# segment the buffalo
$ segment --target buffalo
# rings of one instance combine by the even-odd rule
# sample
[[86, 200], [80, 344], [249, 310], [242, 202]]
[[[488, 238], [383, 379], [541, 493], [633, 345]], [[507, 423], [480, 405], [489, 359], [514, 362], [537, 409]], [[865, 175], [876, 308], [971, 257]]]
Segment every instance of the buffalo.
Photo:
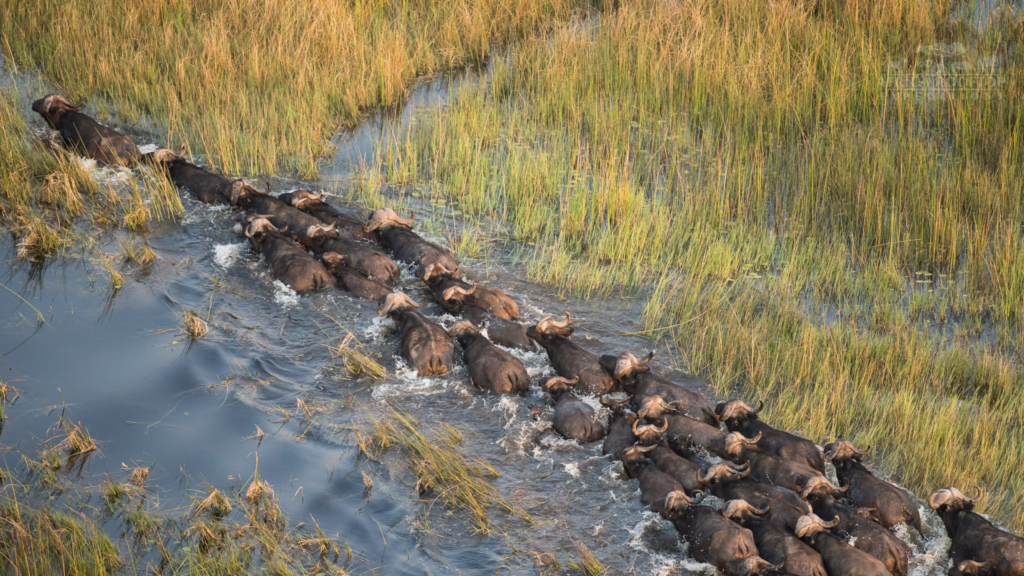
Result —
[[376, 282], [389, 286], [399, 277], [399, 269], [396, 263], [387, 256], [384, 252], [365, 243], [356, 241], [346, 237], [340, 236], [334, 232], [334, 224], [327, 226], [317, 224], [306, 229], [305, 242], [316, 253], [334, 252], [345, 257], [346, 266], [358, 272], [364, 276]]
[[826, 461], [830, 461], [835, 467], [838, 480], [848, 488], [844, 496], [851, 505], [869, 509], [876, 521], [886, 528], [891, 528], [900, 523], [905, 523], [921, 532], [922, 526], [919, 510], [912, 496], [906, 491], [880, 479], [870, 472], [861, 462], [861, 458], [870, 452], [857, 450], [849, 441], [839, 440], [824, 447]]
[[447, 373], [452, 365], [454, 346], [447, 331], [418, 312], [413, 308], [421, 308], [424, 304], [417, 304], [403, 292], [395, 292], [387, 296], [378, 311], [378, 316], [388, 315], [396, 320], [400, 327], [401, 356], [413, 365], [420, 375], [441, 375]]
[[878, 559], [893, 576], [904, 576], [907, 572], [909, 558], [913, 552], [908, 544], [869, 518], [864, 513], [834, 499], [838, 492], [826, 479], [820, 477], [811, 481], [803, 494], [819, 517], [834, 517], [839, 521], [831, 528], [833, 533], [852, 541], [853, 546]]
[[602, 451], [603, 455], [612, 455], [617, 459], [621, 459], [623, 451], [635, 444], [637, 439], [632, 430], [633, 423], [637, 421], [637, 415], [626, 411], [621, 406], [629, 400], [606, 400], [602, 397], [600, 401], [602, 405], [609, 407], [611, 414], [608, 429], [604, 441]]
[[171, 180], [176, 186], [185, 190], [202, 202], [209, 204], [226, 205], [235, 205], [241, 196], [245, 194], [250, 186], [243, 179], [233, 180], [208, 171], [185, 160], [181, 152], [177, 153], [167, 149], [160, 149], [143, 156], [143, 161], [163, 168]]
[[366, 277], [362, 274], [348, 267], [348, 257], [334, 252], [328, 252], [318, 256], [321, 261], [332, 275], [337, 279], [339, 287], [343, 288], [359, 298], [379, 303], [393, 292], [390, 288]]
[[764, 574], [776, 568], [760, 557], [751, 531], [740, 526], [712, 508], [703, 505], [685, 506], [672, 520], [681, 537], [690, 544], [689, 553], [697, 561], [712, 564], [729, 576], [747, 576], [753, 574]]
[[461, 272], [452, 254], [447, 250], [426, 240], [414, 232], [409, 226], [415, 218], [415, 212], [409, 219], [402, 219], [393, 210], [385, 208], [372, 212], [370, 219], [362, 226], [365, 233], [375, 232], [382, 246], [389, 251], [397, 260], [417, 265], [416, 275], [422, 277], [431, 264], [439, 264], [451, 272], [453, 276], [462, 277]]
[[362, 232], [362, 226], [363, 222], [361, 218], [354, 214], [344, 212], [336, 207], [321, 200], [324, 192], [314, 193], [308, 190], [299, 189], [291, 192], [281, 194], [277, 197], [290, 206], [296, 208], [313, 216], [325, 223], [334, 225], [340, 236], [353, 240], [360, 241], [368, 238], [369, 234]]
[[891, 576], [885, 565], [872, 556], [854, 547], [842, 539], [828, 531], [838, 523], [838, 518], [829, 523], [824, 522], [817, 514], [809, 514], [799, 519], [795, 532], [796, 536], [806, 541], [818, 552], [822, 559], [829, 576]]
[[462, 317], [471, 321], [476, 325], [486, 324], [488, 337], [497, 345], [528, 351], [534, 351], [536, 346], [533, 340], [529, 338], [525, 327], [517, 322], [496, 316], [490, 312], [477, 306], [466, 306], [461, 313]]
[[929, 497], [929, 506], [938, 513], [951, 540], [950, 554], [952, 559], [952, 567], [948, 573], [952, 576], [958, 576], [962, 574], [980, 574], [996, 576], [1019, 576], [1024, 574], [1024, 539], [1004, 531], [973, 510], [976, 502], [984, 495], [980, 487], [976, 487], [978, 494], [975, 498], [969, 498], [956, 488], [951, 487], [938, 490]]
[[739, 499], [727, 501], [722, 510], [723, 515], [751, 531], [760, 556], [768, 562], [781, 567], [781, 572], [798, 576], [828, 576], [821, 555], [786, 529], [762, 517], [769, 511], [769, 507], [756, 508], [746, 501]]
[[716, 405], [714, 412], [730, 431], [738, 431], [749, 437], [762, 434], [758, 446], [763, 453], [775, 455], [787, 461], [802, 462], [820, 473], [824, 473], [824, 460], [820, 451], [812, 441], [772, 427], [758, 419], [758, 414], [763, 408], [763, 403], [755, 410], [740, 400], [732, 400]]
[[709, 452], [723, 458], [731, 459], [745, 447], [756, 443], [760, 438], [749, 439], [737, 432], [727, 434], [718, 428], [682, 415], [666, 414], [664, 417], [668, 424], [667, 437], [671, 438], [675, 443], [691, 451], [705, 449]]
[[572, 391], [572, 387], [578, 381], [556, 376], [544, 383], [543, 388], [550, 393], [555, 400], [555, 410], [553, 420], [553, 428], [564, 437], [586, 443], [596, 441], [602, 438], [605, 433], [604, 427], [598, 420], [593, 408], [578, 398]]
[[141, 156], [137, 147], [131, 138], [99, 123], [91, 117], [80, 112], [82, 104], [74, 105], [59, 95], [52, 94], [33, 102], [32, 110], [40, 115], [50, 127], [59, 132], [65, 145], [75, 152], [92, 159], [103, 165], [130, 166], [137, 162]]
[[295, 239], [310, 248], [322, 242], [321, 238], [331, 233], [332, 228], [324, 225], [320, 220], [313, 216], [290, 206], [280, 199], [269, 194], [271, 185], [267, 185], [267, 193], [261, 193], [246, 182], [242, 188], [232, 193], [232, 204], [239, 206], [250, 212], [263, 215], [276, 227], [280, 229], [288, 229]]
[[692, 390], [651, 373], [649, 363], [654, 355], [653, 351], [641, 361], [628, 352], [615, 356], [606, 354], [600, 358], [600, 363], [625, 389], [633, 394], [636, 408], [640, 410], [648, 397], [659, 396], [663, 403], [657, 408], [661, 412], [670, 410], [714, 426], [718, 426], [712, 407], [703, 393]]
[[256, 250], [262, 254], [270, 266], [275, 277], [295, 291], [300, 292], [311, 289], [318, 290], [335, 285], [333, 279], [321, 263], [317, 261], [304, 250], [286, 237], [266, 219], [258, 216], [249, 217], [245, 233]]
[[656, 425], [650, 424], [640, 424], [639, 418], [633, 422], [632, 431], [635, 436], [638, 440], [638, 443], [644, 446], [657, 445], [661, 440], [661, 436], [668, 428], [668, 422], [664, 420], [660, 428]]
[[460, 343], [471, 380], [475, 386], [498, 394], [521, 393], [529, 389], [530, 379], [525, 367], [518, 359], [493, 344], [468, 320], [461, 320], [449, 329], [449, 334]]
[[633, 472], [639, 481], [642, 502], [664, 517], [671, 517], [673, 513], [680, 512], [685, 506], [703, 501], [704, 493], [699, 490], [693, 499], [685, 493], [684, 487], [671, 476], [662, 471], [651, 462], [647, 462]]
[[735, 466], [731, 463], [725, 462], [709, 466], [706, 473], [698, 474], [698, 481], [710, 488], [712, 494], [723, 500], [744, 500], [755, 506], [768, 509], [765, 519], [789, 530], [795, 529], [798, 518], [812, 512], [811, 506], [792, 491], [781, 487], [756, 482], [746, 477], [749, 473], [749, 468]]
[[690, 494], [703, 493], [705, 488], [698, 478], [698, 473], [702, 471], [701, 467], [689, 459], [681, 457], [672, 449], [662, 444], [657, 446], [647, 456], [654, 462], [659, 469], [673, 478]]
[[444, 265], [437, 263], [433, 263], [425, 268], [422, 278], [432, 289], [440, 304], [447, 309], [457, 314], [466, 307], [475, 306], [483, 309], [498, 317], [508, 320], [517, 320], [519, 316], [518, 305], [499, 288], [471, 284], [457, 278]]
[[565, 320], [560, 322], [552, 320], [550, 316], [545, 317], [536, 325], [527, 329], [527, 334], [544, 348], [557, 373], [566, 378], [578, 378], [579, 388], [586, 393], [601, 394], [612, 392], [615, 386], [615, 382], [610, 374], [601, 364], [595, 355], [583, 349], [568, 339], [574, 330], [569, 326], [572, 317], [567, 311]]
[[759, 482], [781, 486], [797, 492], [804, 492], [818, 480], [828, 481], [821, 472], [808, 466], [802, 461], [796, 461], [786, 460], [774, 455], [761, 452], [748, 453], [750, 458], [751, 477]]

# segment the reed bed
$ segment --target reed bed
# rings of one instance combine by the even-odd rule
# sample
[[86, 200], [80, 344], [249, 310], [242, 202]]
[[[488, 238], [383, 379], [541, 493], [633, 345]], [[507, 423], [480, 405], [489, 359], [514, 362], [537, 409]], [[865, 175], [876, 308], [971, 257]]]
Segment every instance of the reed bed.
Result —
[[125, 0], [47, 0], [31, 3], [5, 2], [0, 5], [0, 45], [18, 65], [38, 67], [46, 77], [61, 85], [69, 97], [86, 98], [100, 118], [115, 109], [120, 120], [133, 124], [143, 122], [165, 129], [167, 141], [187, 142], [229, 173], [265, 173], [294, 168], [308, 177], [317, 172], [317, 162], [330, 147], [329, 138], [339, 126], [353, 126], [367, 109], [400, 104], [416, 78], [483, 62], [497, 46], [547, 29], [584, 4], [578, 0], [559, 0], [419, 2], [283, 2], [272, 0], [175, 0], [145, 6]]
[[[527, 42], [494, 60], [489, 76], [462, 90], [455, 102], [380, 146], [381, 180], [395, 185], [432, 183], [431, 193], [468, 217], [498, 222], [529, 247], [522, 252], [531, 279], [587, 298], [642, 291], [649, 296], [642, 333], [672, 338], [691, 371], [707, 376], [719, 394], [739, 393], [766, 400], [768, 421], [820, 440], [837, 436], [877, 445], [882, 466], [920, 495], [942, 486], [980, 484], [991, 489], [984, 508], [1017, 530], [1024, 527], [1019, 443], [1024, 337], [1024, 190], [1019, 185], [1024, 157], [1018, 113], [1024, 97], [1024, 61], [1015, 49], [1024, 33], [1022, 12], [1004, 8], [987, 15], [984, 31], [973, 26], [973, 3], [894, 0], [870, 3], [815, 1], [753, 4], [731, 0], [686, 0], [673, 3], [621, 3], [615, 11], [555, 29], [544, 42]], [[986, 89], [924, 91], [920, 81], [956, 79], [967, 69]]]

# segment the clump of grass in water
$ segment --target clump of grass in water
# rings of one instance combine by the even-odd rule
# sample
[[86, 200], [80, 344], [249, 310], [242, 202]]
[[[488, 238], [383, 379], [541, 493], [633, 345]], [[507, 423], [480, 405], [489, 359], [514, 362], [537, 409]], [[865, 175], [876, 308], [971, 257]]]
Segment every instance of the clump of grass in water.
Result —
[[354, 337], [350, 332], [337, 347], [328, 346], [333, 358], [342, 357], [345, 365], [351, 375], [358, 377], [365, 375], [377, 380], [382, 380], [387, 374], [386, 369], [377, 362], [357, 349], [350, 347]]
[[578, 563], [574, 560], [570, 559], [568, 563], [568, 568], [581, 570], [585, 576], [598, 576], [605, 573], [607, 570], [596, 558], [589, 549], [581, 540], [576, 543], [576, 549], [579, 559]]
[[440, 422], [422, 432], [423, 426], [408, 413], [389, 405], [381, 415], [366, 412], [371, 422], [369, 429], [357, 430], [357, 442], [362, 452], [374, 458], [393, 447], [401, 448], [409, 459], [409, 465], [417, 479], [417, 490], [421, 495], [433, 492], [449, 507], [465, 509], [471, 514], [474, 528], [482, 532], [491, 530], [486, 508], [495, 505], [528, 522], [532, 520], [526, 512], [503, 498], [486, 478], [499, 476], [497, 470], [478, 458], [464, 456], [458, 446], [462, 439], [461, 433], [450, 425]]
[[180, 319], [183, 331], [194, 341], [201, 339], [207, 335], [209, 331], [209, 327], [206, 321], [201, 318], [190, 311], [184, 310], [181, 315]]

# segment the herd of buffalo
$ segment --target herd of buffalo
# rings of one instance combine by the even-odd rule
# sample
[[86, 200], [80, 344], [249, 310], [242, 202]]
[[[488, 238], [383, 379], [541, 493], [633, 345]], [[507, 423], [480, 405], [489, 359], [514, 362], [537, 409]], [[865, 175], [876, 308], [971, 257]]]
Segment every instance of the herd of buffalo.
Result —
[[[298, 292], [338, 287], [379, 305], [377, 315], [393, 317], [399, 327], [400, 355], [421, 374], [440, 375], [451, 370], [457, 339], [472, 384], [496, 394], [517, 394], [529, 389], [532, 382], [523, 364], [505, 349], [533, 350], [538, 343], [546, 352], [557, 375], [542, 383], [553, 403], [553, 428], [564, 437], [584, 442], [603, 441], [603, 453], [621, 461], [628, 476], [639, 481], [642, 503], [673, 523], [695, 559], [715, 566], [727, 574], [793, 574], [799, 576], [906, 576], [911, 547], [890, 530], [899, 524], [921, 531], [921, 517], [913, 495], [873, 474], [861, 461], [866, 453], [842, 439], [819, 448], [814, 442], [768, 425], [741, 399], [712, 405], [692, 381], [674, 382], [654, 374], [649, 365], [653, 353], [640, 360], [628, 352], [600, 357], [573, 343], [570, 313], [559, 321], [547, 316], [529, 328], [519, 323], [518, 304], [500, 289], [468, 281], [450, 251], [421, 237], [411, 227], [414, 215], [404, 219], [390, 209], [376, 210], [366, 218], [323, 202], [321, 194], [300, 190], [274, 196], [257, 190], [243, 179], [231, 179], [206, 171], [166, 148], [142, 155], [131, 139], [95, 121], [58, 95], [49, 95], [31, 106], [59, 133], [68, 148], [104, 164], [129, 165], [142, 162], [165, 172], [175, 184], [203, 202], [243, 208], [244, 234], [269, 265], [275, 277]], [[1024, 540], [999, 528], [972, 510], [982, 491], [971, 499], [953, 487], [937, 490], [927, 501], [942, 519], [951, 541], [949, 574], [1024, 576]], [[448, 331], [418, 311], [423, 305], [390, 287], [400, 275], [399, 262], [410, 267], [442, 308], [461, 318]], [[598, 395], [611, 414], [607, 430], [581, 395]], [[708, 493], [725, 502], [720, 510], [700, 503]], [[826, 462], [834, 466], [839, 488], [826, 477]], [[630, 395], [624, 400], [605, 399], [605, 395], [620, 392]]]

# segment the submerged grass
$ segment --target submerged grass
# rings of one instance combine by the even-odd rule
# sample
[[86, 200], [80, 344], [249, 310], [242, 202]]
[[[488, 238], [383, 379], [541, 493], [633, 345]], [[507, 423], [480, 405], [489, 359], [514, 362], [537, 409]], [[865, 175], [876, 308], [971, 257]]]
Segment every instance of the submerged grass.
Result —
[[390, 448], [397, 448], [403, 451], [416, 478], [416, 488], [421, 497], [427, 498], [431, 494], [449, 507], [467, 510], [471, 515], [473, 529], [488, 533], [492, 524], [487, 515], [487, 508], [496, 505], [512, 515], [528, 522], [532, 520], [526, 511], [503, 498], [498, 490], [487, 479], [500, 476], [496, 469], [481, 459], [463, 454], [458, 445], [462, 442], [461, 431], [441, 421], [432, 426], [424, 426], [403, 410], [389, 406], [380, 415], [368, 411], [369, 424], [365, 429], [357, 431], [357, 441], [361, 451], [371, 457], [377, 457]]

